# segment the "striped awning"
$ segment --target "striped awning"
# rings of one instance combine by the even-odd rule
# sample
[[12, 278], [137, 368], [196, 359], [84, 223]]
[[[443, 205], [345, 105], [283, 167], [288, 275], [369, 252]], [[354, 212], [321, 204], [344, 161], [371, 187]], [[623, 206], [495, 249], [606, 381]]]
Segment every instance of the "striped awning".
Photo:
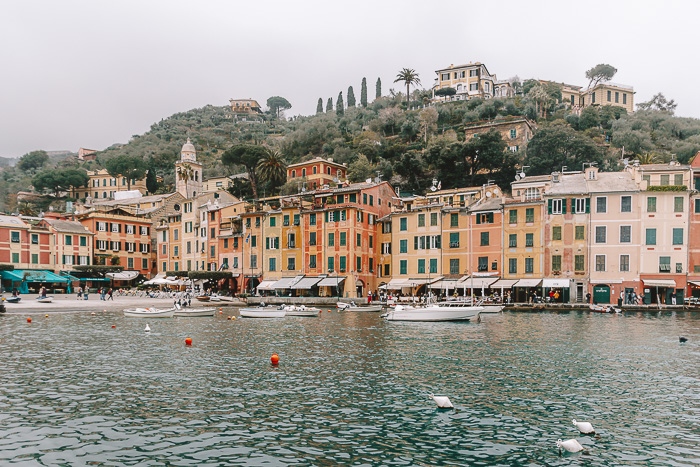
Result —
[[290, 288], [294, 289], [310, 289], [323, 279], [320, 277], [304, 277]]
[[321, 280], [317, 285], [317, 286], [322, 287], [336, 287], [341, 283], [347, 278], [344, 276], [333, 276], [329, 277], [326, 277]]
[[460, 279], [459, 286], [461, 288], [488, 288], [494, 283], [498, 281], [498, 277], [470, 277], [468, 276]]

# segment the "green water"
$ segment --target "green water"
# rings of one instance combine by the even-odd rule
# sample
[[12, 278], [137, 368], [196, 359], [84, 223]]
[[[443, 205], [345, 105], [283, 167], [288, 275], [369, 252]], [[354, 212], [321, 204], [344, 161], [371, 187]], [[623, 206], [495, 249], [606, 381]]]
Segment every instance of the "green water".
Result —
[[[152, 333], [144, 333], [145, 320], [124, 318], [120, 313], [34, 315], [29, 325], [24, 314], [0, 316], [1, 371], [0, 400], [0, 465], [204, 465], [407, 465], [700, 465], [700, 317], [689, 313], [590, 314], [586, 312], [485, 315], [480, 323], [385, 323], [377, 314], [332, 312], [315, 318], [289, 317], [279, 320], [208, 318], [176, 318], [149, 321]], [[587, 452], [559, 456], [555, 441], [576, 437]], [[592, 421], [600, 438], [578, 434], [570, 419]], [[457, 410], [439, 411], [427, 394], [448, 394]], [[271, 367], [269, 357], [275, 351], [281, 356], [279, 367]], [[193, 337], [193, 347], [184, 346], [184, 337]], [[680, 334], [690, 339], [680, 345]]]

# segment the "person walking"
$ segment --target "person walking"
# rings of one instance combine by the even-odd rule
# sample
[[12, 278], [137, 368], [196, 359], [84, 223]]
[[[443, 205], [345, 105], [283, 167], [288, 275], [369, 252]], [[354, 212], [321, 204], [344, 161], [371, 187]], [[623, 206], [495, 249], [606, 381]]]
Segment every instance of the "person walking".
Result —
[[114, 289], [110, 288], [107, 293], [108, 297], [108, 300], [112, 300], [113, 302], [113, 290]]
[[104, 287], [102, 287], [99, 289], [100, 295], [100, 300], [104, 301], [106, 300], [105, 295], [106, 295], [106, 291]]
[[77, 300], [82, 300], [83, 298], [83, 291], [82, 287], [79, 286], [78, 290], [77, 291]]

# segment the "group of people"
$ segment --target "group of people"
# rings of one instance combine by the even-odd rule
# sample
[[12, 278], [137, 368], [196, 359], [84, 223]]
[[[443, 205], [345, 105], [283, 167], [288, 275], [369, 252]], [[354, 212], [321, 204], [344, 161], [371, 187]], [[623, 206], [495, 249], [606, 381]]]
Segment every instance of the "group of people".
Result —
[[[113, 289], [111, 288], [108, 289], [104, 287], [98, 288], [98, 292], [100, 295], [100, 300], [106, 301], [107, 300], [113, 300]], [[87, 286], [84, 288], [80, 285], [77, 290], [77, 300], [88, 300], [89, 289]]]

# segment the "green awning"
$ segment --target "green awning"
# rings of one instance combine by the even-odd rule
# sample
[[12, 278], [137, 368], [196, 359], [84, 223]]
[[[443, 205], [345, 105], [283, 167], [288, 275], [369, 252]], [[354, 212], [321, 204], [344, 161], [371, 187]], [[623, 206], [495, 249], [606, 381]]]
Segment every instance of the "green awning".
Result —
[[14, 270], [10, 271], [0, 271], [0, 275], [4, 279], [16, 282], [43, 282], [47, 283], [70, 282], [68, 278], [54, 273], [54, 272], [46, 270]]

